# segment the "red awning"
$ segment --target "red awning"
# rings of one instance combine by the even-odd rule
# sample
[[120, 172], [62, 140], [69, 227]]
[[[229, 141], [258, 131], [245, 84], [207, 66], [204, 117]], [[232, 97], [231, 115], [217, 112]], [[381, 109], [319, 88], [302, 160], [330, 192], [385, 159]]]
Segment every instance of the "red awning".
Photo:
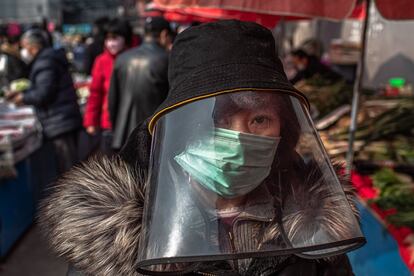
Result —
[[173, 10], [167, 10], [164, 12], [164, 16], [167, 20], [171, 21], [182, 22], [191, 22], [195, 21], [202, 22], [208, 22], [217, 20], [222, 19], [236, 19], [244, 21], [252, 21], [260, 24], [269, 28], [274, 28], [281, 17], [276, 15], [262, 14], [250, 12], [243, 12], [232, 10], [228, 10], [213, 8], [195, 8], [189, 7], [185, 8]]
[[412, 0], [376, 0], [376, 5], [378, 10], [383, 17], [390, 20], [405, 20], [414, 19], [414, 1]]
[[242, 1], [236, 0], [154, 0], [155, 4], [164, 10], [181, 11], [190, 8], [203, 8], [242, 12], [254, 14], [267, 15], [289, 16], [306, 17], [316, 17], [341, 20], [348, 17], [352, 12], [356, 4], [356, 0], [305, 0], [265, 0], [267, 1], [249, 0]]

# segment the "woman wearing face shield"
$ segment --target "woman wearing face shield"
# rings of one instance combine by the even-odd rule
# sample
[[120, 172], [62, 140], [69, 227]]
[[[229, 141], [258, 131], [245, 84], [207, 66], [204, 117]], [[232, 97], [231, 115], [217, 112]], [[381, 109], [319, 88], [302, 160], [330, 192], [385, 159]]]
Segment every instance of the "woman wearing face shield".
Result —
[[[200, 136], [188, 139], [193, 141], [185, 145], [181, 153], [173, 158], [189, 179], [189, 183], [195, 196], [202, 201], [204, 208], [212, 208], [224, 214], [228, 211], [227, 217], [232, 213], [235, 217], [242, 210], [250, 193], [263, 183], [271, 171], [272, 164], [277, 161], [275, 157], [281, 138], [281, 126], [282, 118], [281, 114], [283, 98], [275, 94], [246, 91], [242, 93], [234, 93], [222, 95], [217, 97], [214, 104], [214, 109], [211, 115], [212, 120]], [[201, 129], [202, 122], [196, 128]]]
[[[58, 189], [44, 205], [43, 214], [56, 249], [76, 264], [79, 269], [91, 274], [130, 275], [353, 275], [344, 253], [361, 246], [365, 241], [359, 227], [347, 188], [343, 187], [337, 177], [309, 116], [307, 99], [287, 81], [280, 60], [276, 57], [274, 40], [270, 31], [256, 24], [236, 21], [220, 21], [191, 28], [178, 35], [171, 52], [169, 72], [170, 91], [167, 99], [151, 117], [134, 131], [117, 159], [93, 160], [67, 175], [58, 185]], [[79, 217], [68, 216], [67, 208], [82, 211]], [[71, 229], [70, 233], [62, 230], [62, 223]], [[81, 197], [73, 195], [85, 190]], [[61, 216], [69, 218], [62, 222]]]

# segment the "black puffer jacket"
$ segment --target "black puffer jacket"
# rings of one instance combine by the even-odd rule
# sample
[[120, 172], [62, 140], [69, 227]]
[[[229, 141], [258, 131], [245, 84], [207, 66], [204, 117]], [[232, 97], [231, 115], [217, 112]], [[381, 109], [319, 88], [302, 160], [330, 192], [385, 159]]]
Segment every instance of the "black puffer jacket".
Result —
[[69, 66], [63, 49], [57, 50], [50, 48], [46, 48], [39, 53], [31, 64], [29, 78], [31, 82], [31, 87], [24, 93], [24, 103], [35, 107], [39, 119], [43, 127], [43, 131], [46, 138], [53, 138], [62, 134], [73, 131], [81, 127], [82, 123], [82, 119], [77, 102], [77, 99], [71, 76], [68, 70]]
[[110, 117], [114, 131], [113, 142], [112, 146], [117, 149], [121, 148], [128, 136], [135, 128], [138, 125], [151, 115], [166, 97], [168, 93], [168, 79], [167, 75], [168, 69], [168, 54], [157, 42], [146, 40], [140, 47], [129, 50], [118, 57], [114, 66], [109, 93], [109, 107]]

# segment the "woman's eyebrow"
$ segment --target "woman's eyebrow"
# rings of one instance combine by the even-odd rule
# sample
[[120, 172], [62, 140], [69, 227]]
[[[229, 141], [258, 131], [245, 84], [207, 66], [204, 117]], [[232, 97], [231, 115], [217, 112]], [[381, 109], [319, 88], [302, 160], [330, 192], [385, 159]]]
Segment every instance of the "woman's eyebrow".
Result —
[[278, 109], [276, 105], [269, 103], [259, 103], [252, 105], [249, 109], [254, 111], [258, 109], [274, 110], [277, 111]]

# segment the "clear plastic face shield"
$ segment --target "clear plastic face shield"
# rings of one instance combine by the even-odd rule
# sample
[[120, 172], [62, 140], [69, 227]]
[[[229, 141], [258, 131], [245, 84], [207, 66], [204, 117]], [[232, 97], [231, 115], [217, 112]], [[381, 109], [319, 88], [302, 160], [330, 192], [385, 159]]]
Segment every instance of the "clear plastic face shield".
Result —
[[273, 262], [288, 255], [295, 254], [305, 258], [318, 258], [341, 254], [365, 243], [359, 225], [317, 134], [306, 109], [297, 97], [279, 93], [244, 91], [224, 94], [196, 101], [182, 106], [160, 118], [156, 124], [153, 136], [150, 167], [138, 260], [138, 271], [150, 274], [170, 273], [177, 274], [192, 271], [222, 272], [229, 271], [245, 276], [261, 262]]

